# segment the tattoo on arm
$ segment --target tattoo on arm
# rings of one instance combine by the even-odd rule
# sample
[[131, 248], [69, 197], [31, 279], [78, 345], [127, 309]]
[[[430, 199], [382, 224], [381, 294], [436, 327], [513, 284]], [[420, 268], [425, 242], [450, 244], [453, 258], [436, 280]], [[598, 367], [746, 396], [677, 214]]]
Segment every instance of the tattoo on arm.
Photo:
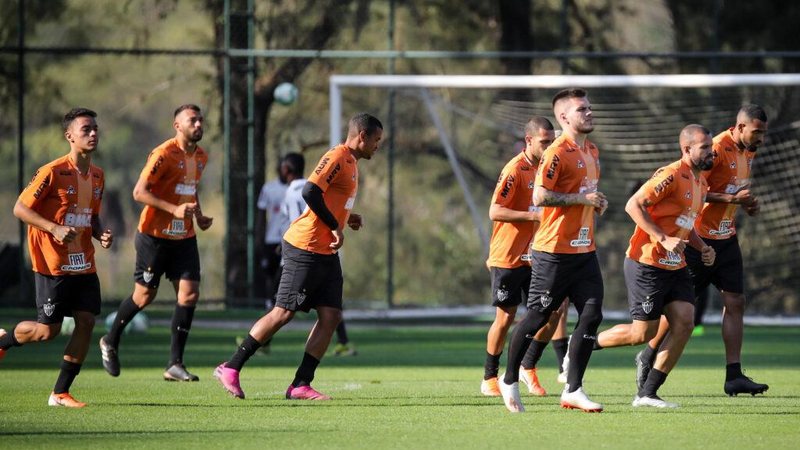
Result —
[[556, 192], [545, 189], [542, 196], [542, 201], [540, 206], [549, 206], [554, 207], [576, 205], [583, 204], [584, 195], [579, 193], [564, 193]]

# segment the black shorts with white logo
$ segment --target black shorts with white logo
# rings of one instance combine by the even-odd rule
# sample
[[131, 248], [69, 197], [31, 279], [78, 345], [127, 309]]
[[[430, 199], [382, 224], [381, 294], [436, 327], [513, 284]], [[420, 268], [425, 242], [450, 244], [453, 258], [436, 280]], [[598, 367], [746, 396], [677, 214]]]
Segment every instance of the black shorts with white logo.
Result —
[[490, 267], [492, 294], [492, 306], [499, 307], [512, 307], [517, 306], [523, 302], [527, 303], [529, 289], [531, 276], [531, 268], [526, 265], [521, 267], [509, 268]]
[[711, 284], [721, 291], [740, 294], [744, 292], [743, 262], [737, 236], [722, 240], [716, 240], [703, 238], [704, 242], [715, 250], [715, 263], [711, 266], [705, 266], [702, 262], [700, 252], [688, 246], [685, 251], [685, 256], [694, 285], [696, 296]]
[[60, 324], [65, 316], [71, 317], [74, 311], [85, 311], [97, 316], [100, 312], [101, 299], [99, 279], [95, 273], [72, 275], [51, 276], [34, 272], [37, 312], [37, 322], [44, 324]]
[[326, 255], [311, 252], [297, 248], [283, 240], [282, 247], [282, 252], [284, 264], [276, 299], [276, 305], [291, 311], [302, 311], [307, 312], [322, 305], [342, 310], [343, 278], [341, 266], [338, 254]]
[[196, 237], [174, 240], [154, 237], [137, 231], [135, 239], [136, 259], [134, 278], [136, 282], [151, 289], [158, 289], [162, 275], [166, 274], [167, 279], [175, 281], [182, 279], [200, 282], [200, 263]]
[[534, 309], [547, 315], [558, 309], [565, 298], [569, 298], [579, 311], [583, 310], [584, 305], [591, 304], [602, 306], [604, 287], [598, 260], [595, 252], [576, 254], [559, 254], [537, 251], [533, 250], [532, 255], [532, 275], [527, 305], [528, 309]]
[[633, 320], [648, 321], [659, 319], [665, 306], [672, 301], [683, 301], [694, 304], [694, 294], [691, 277], [686, 267], [675, 270], [668, 270], [640, 263], [629, 258], [625, 258], [624, 265], [624, 277], [628, 292], [628, 300], [630, 313]]

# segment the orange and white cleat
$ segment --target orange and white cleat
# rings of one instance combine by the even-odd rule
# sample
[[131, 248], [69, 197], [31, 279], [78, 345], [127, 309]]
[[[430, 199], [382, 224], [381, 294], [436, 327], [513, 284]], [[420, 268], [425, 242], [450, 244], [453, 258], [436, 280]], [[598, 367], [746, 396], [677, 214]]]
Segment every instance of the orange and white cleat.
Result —
[[72, 408], [82, 408], [88, 405], [83, 402], [78, 401], [71, 396], [68, 392], [57, 394], [53, 392], [50, 395], [48, 402], [48, 406], [62, 406]]
[[529, 393], [536, 396], [546, 396], [547, 394], [546, 390], [542, 387], [539, 381], [536, 368], [530, 369], [525, 369], [520, 366], [519, 374], [519, 378], [528, 388]]
[[603, 412], [603, 405], [593, 401], [587, 396], [581, 387], [572, 392], [568, 392], [569, 385], [566, 385], [564, 390], [561, 395], [560, 402], [562, 408], [569, 409], [578, 409], [587, 412]]
[[487, 396], [497, 397], [502, 395], [499, 388], [498, 383], [498, 377], [494, 377], [487, 380], [482, 380], [481, 384], [480, 391], [482, 395]]

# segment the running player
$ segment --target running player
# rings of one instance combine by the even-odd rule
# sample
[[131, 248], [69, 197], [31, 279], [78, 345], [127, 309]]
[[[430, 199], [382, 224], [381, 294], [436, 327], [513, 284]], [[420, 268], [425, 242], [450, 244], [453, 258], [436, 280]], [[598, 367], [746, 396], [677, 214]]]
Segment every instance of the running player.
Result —
[[199, 381], [198, 377], [186, 370], [183, 361], [184, 351], [199, 295], [200, 265], [194, 223], [202, 230], [208, 229], [214, 220], [202, 213], [198, 193], [199, 182], [208, 160], [207, 152], [196, 144], [203, 138], [203, 116], [199, 106], [188, 104], [179, 107], [174, 111], [173, 127], [176, 132], [175, 137], [164, 142], [151, 152], [133, 191], [133, 199], [145, 205], [141, 215], [135, 240], [136, 256], [134, 293], [121, 303], [110, 331], [99, 340], [103, 366], [112, 377], [120, 376], [118, 349], [124, 328], [136, 314], [155, 299], [162, 274], [172, 281], [177, 299], [171, 326], [171, 355], [163, 376], [166, 381]]
[[[540, 218], [539, 209], [532, 204], [535, 175], [544, 150], [554, 141], [554, 128], [550, 121], [540, 116], [533, 116], [525, 126], [525, 148], [508, 162], [501, 172], [493, 194], [489, 215], [494, 222], [487, 265], [491, 276], [492, 306], [496, 307], [496, 316], [487, 334], [486, 357], [480, 391], [485, 396], [501, 396], [498, 384], [499, 361], [508, 331], [513, 323], [519, 304], [527, 299], [531, 271], [529, 247]], [[535, 363], [552, 334], [551, 327], [544, 327], [537, 335], [535, 341], [543, 345], [530, 347], [526, 356], [527, 364], [520, 367], [520, 375], [532, 394], [542, 396], [547, 393], [538, 381]]]
[[[751, 103], [741, 107], [737, 114], [735, 126], [717, 135], [713, 140], [714, 160], [713, 166], [707, 175], [709, 190], [705, 205], [695, 224], [696, 231], [706, 243], [715, 249], [717, 256], [715, 264], [708, 267], [702, 264], [700, 254], [692, 249], [687, 249], [686, 258], [695, 288], [695, 294], [699, 296], [711, 283], [720, 291], [723, 305], [722, 332], [726, 355], [726, 376], [723, 388], [726, 394], [734, 396], [740, 393], [759, 394], [768, 391], [768, 384], [757, 383], [743, 374], [741, 367], [741, 353], [744, 329], [743, 318], [745, 306], [743, 263], [735, 226], [735, 215], [740, 204], [750, 217], [758, 214], [760, 207], [759, 200], [751, 191], [751, 166], [757, 150], [764, 141], [768, 125], [767, 115], [762, 107]], [[664, 333], [659, 333], [655, 340], [636, 357], [637, 371], [640, 375], [636, 382], [644, 383], [644, 377], [654, 358], [653, 354]]]
[[99, 137], [95, 112], [84, 108], [74, 108], [65, 115], [62, 123], [64, 135], [70, 146], [69, 154], [42, 166], [19, 196], [13, 211], [15, 216], [28, 225], [28, 243], [36, 289], [37, 321], [22, 321], [9, 331], [0, 330], [0, 360], [9, 348], [29, 343], [50, 340], [58, 336], [64, 316], [73, 316], [75, 327], [65, 349], [58, 378], [48, 400], [48, 405], [79, 408], [87, 405], [72, 397], [69, 390], [79, 372], [87, 354], [96, 315], [100, 313], [101, 297], [94, 256], [93, 238], [97, 239], [103, 248], [109, 248], [114, 240], [112, 232], [101, 227], [99, 215], [104, 186], [104, 171], [91, 163], [92, 154], [98, 149]]
[[525, 411], [519, 397], [518, 368], [534, 336], [546, 323], [567, 297], [576, 307], [580, 318], [570, 340], [568, 380], [561, 395], [561, 407], [579, 409], [592, 412], [602, 411], [602, 405], [590, 400], [582, 389], [582, 379], [591, 354], [597, 328], [602, 320], [603, 283], [594, 243], [594, 213], [603, 214], [608, 205], [605, 195], [597, 190], [600, 172], [598, 148], [586, 138], [594, 130], [591, 106], [584, 89], [566, 89], [557, 93], [553, 100], [554, 114], [563, 132], [544, 153], [536, 177], [534, 192], [534, 204], [542, 207], [540, 226], [534, 238], [532, 254], [532, 277], [527, 304], [528, 312], [516, 327], [510, 340], [507, 370], [499, 385], [507, 408], [512, 412]]
[[257, 349], [293, 318], [297, 311], [307, 312], [314, 307], [318, 317], [306, 343], [304, 356], [292, 382], [286, 390], [285, 398], [300, 400], [329, 400], [330, 398], [311, 387], [317, 366], [325, 353], [335, 329], [341, 320], [343, 279], [338, 253], [344, 241], [343, 229], [345, 224], [355, 231], [364, 225], [360, 215], [351, 213], [358, 187], [358, 160], [362, 158], [369, 160], [376, 152], [383, 133], [382, 123], [376, 118], [364, 112], [350, 118], [346, 141], [324, 154], [303, 188], [303, 198], [309, 207], [293, 222], [284, 236], [282, 256], [284, 264], [275, 307], [254, 324], [245, 340], [228, 361], [222, 363], [214, 370], [214, 375], [228, 392], [238, 398], [245, 398], [239, 380], [240, 370]]
[[694, 224], [704, 202], [708, 186], [701, 172], [710, 169], [713, 163], [711, 131], [700, 125], [693, 124], [682, 128], [679, 139], [681, 159], [658, 170], [628, 201], [625, 209], [636, 224], [624, 262], [624, 272], [632, 323], [617, 325], [598, 334], [596, 349], [643, 344], [656, 336], [662, 314], [668, 321], [671, 331], [659, 348], [657, 357], [644, 385], [640, 387], [632, 405], [636, 407], [677, 408], [677, 404], [664, 401], [657, 395], [657, 391], [676, 364], [692, 332], [694, 317], [694, 290], [684, 256], [687, 245], [698, 250], [703, 264], [710, 267], [714, 261], [714, 249], [705, 243], [694, 230]]

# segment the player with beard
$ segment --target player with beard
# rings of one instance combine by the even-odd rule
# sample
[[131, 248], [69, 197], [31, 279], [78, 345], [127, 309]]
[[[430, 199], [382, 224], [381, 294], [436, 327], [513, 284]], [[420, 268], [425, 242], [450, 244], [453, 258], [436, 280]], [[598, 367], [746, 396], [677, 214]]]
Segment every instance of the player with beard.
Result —
[[[760, 209], [759, 199], [751, 192], [751, 166], [758, 148], [764, 141], [768, 126], [767, 114], [760, 105], [748, 104], [741, 107], [737, 114], [735, 126], [720, 133], [713, 140], [714, 165], [706, 174], [709, 186], [709, 192], [704, 206], [695, 224], [695, 228], [702, 239], [717, 252], [715, 264], [709, 267], [702, 263], [701, 254], [688, 247], [686, 251], [686, 259], [694, 284], [695, 292], [698, 296], [712, 284], [720, 291], [723, 305], [722, 322], [722, 333], [726, 356], [726, 376], [723, 388], [725, 393], [731, 396], [741, 393], [758, 394], [768, 390], [768, 384], [757, 383], [743, 374], [741, 367], [741, 353], [744, 330], [743, 318], [745, 306], [743, 263], [735, 226], [735, 215], [740, 205], [749, 216], [757, 215]], [[658, 336], [636, 357], [638, 384], [644, 384], [653, 361], [655, 352], [667, 331], [667, 327], [664, 323]]]
[[713, 163], [711, 131], [700, 125], [693, 124], [682, 128], [679, 139], [681, 159], [658, 170], [628, 201], [625, 209], [636, 225], [624, 262], [624, 272], [632, 323], [615, 326], [598, 334], [595, 349], [643, 344], [656, 336], [662, 314], [668, 322], [671, 332], [658, 349], [657, 357], [644, 385], [639, 390], [632, 404], [636, 407], [677, 408], [677, 404], [663, 401], [656, 392], [677, 363], [692, 332], [694, 316], [694, 290], [684, 255], [687, 244], [697, 250], [704, 265], [711, 266], [714, 261], [714, 249], [705, 243], [694, 230], [694, 223], [704, 203], [708, 186], [701, 172], [710, 169]]
[[580, 317], [571, 338], [567, 382], [561, 396], [561, 406], [592, 412], [602, 411], [602, 405], [590, 400], [583, 390], [582, 381], [594, 344], [596, 330], [602, 320], [603, 281], [595, 250], [594, 234], [595, 214], [603, 214], [608, 205], [605, 195], [597, 190], [600, 173], [599, 154], [597, 147], [586, 138], [594, 129], [591, 105], [583, 89], [565, 89], [555, 95], [553, 101], [554, 114], [563, 132], [543, 154], [535, 180], [534, 205], [542, 207], [540, 224], [533, 241], [531, 262], [532, 268], [531, 281], [527, 304], [528, 312], [516, 327], [510, 340], [506, 372], [499, 384], [505, 405], [510, 412], [525, 411], [519, 396], [519, 367], [535, 335], [546, 323], [567, 297], [576, 308]]
[[173, 127], [176, 135], [155, 148], [150, 154], [133, 191], [133, 199], [145, 205], [141, 215], [135, 241], [136, 252], [135, 281], [133, 294], [121, 303], [109, 332], [99, 340], [103, 366], [108, 373], [116, 378], [120, 373], [118, 350], [123, 331], [137, 313], [145, 308], [155, 299], [162, 274], [172, 282], [177, 299], [171, 326], [171, 355], [163, 376], [166, 381], [199, 381], [198, 377], [186, 370], [183, 360], [184, 351], [199, 295], [200, 265], [194, 222], [203, 231], [212, 225], [213, 218], [203, 215], [198, 194], [198, 186], [209, 156], [197, 143], [203, 138], [204, 117], [199, 106], [185, 103], [174, 111]]

